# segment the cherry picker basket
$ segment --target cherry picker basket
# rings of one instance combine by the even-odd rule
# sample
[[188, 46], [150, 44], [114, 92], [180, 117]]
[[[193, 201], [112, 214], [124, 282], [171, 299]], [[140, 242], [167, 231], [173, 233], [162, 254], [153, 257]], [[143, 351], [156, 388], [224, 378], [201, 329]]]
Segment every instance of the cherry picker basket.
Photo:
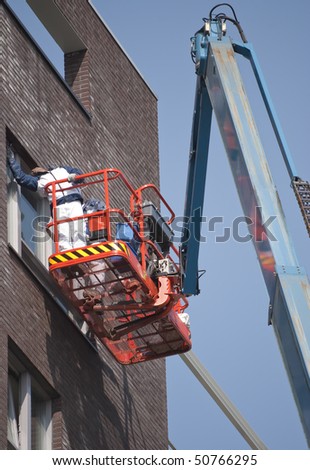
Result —
[[[102, 209], [75, 218], [87, 226], [91, 236], [86, 246], [59, 252], [58, 226], [63, 223], [71, 223], [71, 219], [57, 219], [57, 201], [56, 194], [66, 181], [54, 181], [48, 185], [52, 195], [53, 219], [48, 228], [54, 232], [55, 252], [49, 258], [49, 269], [51, 274], [85, 321], [118, 361], [125, 364], [134, 363], [178, 353], [190, 349], [191, 345], [188, 327], [179, 319], [180, 305], [187, 305], [187, 301], [181, 293], [177, 251], [173, 245], [170, 224], [175, 216], [154, 185], [146, 185], [135, 191], [118, 169], [107, 169], [77, 177], [76, 187], [87, 189], [98, 184], [102, 192]], [[149, 190], [168, 207], [172, 217], [165, 223], [152, 200], [144, 201], [143, 196]], [[117, 208], [115, 195], [127, 193], [127, 211]]]

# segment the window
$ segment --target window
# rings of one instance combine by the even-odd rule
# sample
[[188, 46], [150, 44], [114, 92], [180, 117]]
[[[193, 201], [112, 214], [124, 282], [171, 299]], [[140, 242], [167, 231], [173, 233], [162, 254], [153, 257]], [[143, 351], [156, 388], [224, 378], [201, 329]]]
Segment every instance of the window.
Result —
[[21, 237], [22, 241], [24, 241], [34, 254], [36, 251], [36, 247], [35, 243], [33, 239], [33, 225], [35, 220], [38, 215], [38, 200], [35, 194], [32, 194], [28, 191], [21, 187], [21, 195], [20, 199], [21, 203], [20, 205], [21, 217]]
[[[15, 450], [29, 450], [52, 449], [52, 398], [55, 394], [47, 383], [41, 385], [38, 379], [33, 376], [22, 361], [9, 350], [8, 392], [7, 438], [8, 444], [8, 449]], [[51, 391], [50, 394], [46, 391], [49, 387]]]
[[[68, 300], [55, 285], [48, 271], [48, 258], [54, 251], [54, 244], [51, 236], [47, 233], [46, 228], [47, 223], [51, 220], [50, 208], [49, 203], [47, 198], [41, 198], [36, 192], [28, 190], [19, 186], [13, 179], [9, 167], [7, 170], [7, 197], [8, 243], [17, 253], [34, 276], [40, 283], [43, 287], [53, 298], [64, 313], [71, 319], [74, 324], [82, 333], [93, 347], [96, 348], [96, 343], [88, 327], [79, 314], [73, 309]], [[29, 173], [36, 164], [26, 155], [21, 146], [8, 129], [8, 138], [7, 145], [9, 145], [11, 140], [18, 143], [13, 145], [21, 151], [15, 153], [16, 160], [20, 163], [22, 168], [25, 173]], [[20, 155], [25, 155], [24, 159]]]
[[33, 386], [31, 396], [31, 449], [35, 450], [44, 449], [51, 449], [51, 434], [50, 430], [52, 414], [51, 412], [52, 408], [51, 406], [52, 404], [51, 400], [46, 400], [39, 389], [37, 392]]
[[76, 32], [73, 26], [63, 13], [54, 0], [7, 0], [7, 3], [19, 20], [27, 29], [35, 40], [41, 51], [72, 92], [87, 113], [90, 111], [91, 105], [89, 77], [89, 58], [88, 51], [86, 46]]
[[[35, 193], [19, 186], [12, 178], [10, 170], [8, 169], [7, 177], [8, 203], [8, 241], [22, 258], [26, 247], [38, 258], [46, 268], [48, 257], [53, 251], [53, 243], [45, 228], [50, 219], [50, 209], [47, 199], [41, 198]], [[19, 154], [15, 154], [15, 158], [20, 163], [23, 170], [27, 173], [31, 172], [30, 164], [27, 164], [26, 159], [21, 158]]]
[[64, 66], [63, 53], [61, 49], [53, 38], [27, 3], [27, 0], [7, 0], [7, 3], [19, 19], [32, 35], [42, 50], [61, 76], [64, 77]]
[[11, 371], [9, 372], [8, 381], [8, 410], [7, 433], [7, 437], [10, 449], [19, 449], [19, 436], [18, 427], [19, 423], [18, 419], [19, 413], [19, 395], [18, 380]]

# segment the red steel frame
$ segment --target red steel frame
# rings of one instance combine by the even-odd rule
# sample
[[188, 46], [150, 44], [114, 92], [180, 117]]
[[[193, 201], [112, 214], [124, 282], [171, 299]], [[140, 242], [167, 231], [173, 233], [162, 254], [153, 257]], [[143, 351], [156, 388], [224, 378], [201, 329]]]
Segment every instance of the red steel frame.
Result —
[[[65, 294], [78, 310], [81, 316], [98, 338], [108, 349], [119, 363], [131, 364], [185, 352], [191, 349], [190, 330], [181, 320], [179, 315], [188, 305], [186, 298], [181, 294], [179, 268], [179, 264], [168, 255], [175, 268], [176, 274], [171, 276], [162, 276], [152, 279], [147, 272], [149, 249], [153, 251], [158, 259], [165, 258], [155, 244], [146, 237], [144, 215], [142, 210], [144, 190], [149, 189], [154, 192], [156, 198], [164, 204], [171, 215], [167, 223], [171, 224], [175, 216], [172, 210], [155, 186], [151, 184], [143, 186], [135, 190], [120, 171], [114, 168], [110, 168], [78, 176], [75, 187], [80, 188], [97, 184], [102, 186], [106, 209], [71, 219], [57, 220], [56, 192], [66, 190], [57, 186], [68, 180], [60, 180], [49, 183], [46, 188], [51, 194], [53, 219], [46, 227], [54, 232], [55, 252], [49, 259], [51, 273]], [[104, 217], [106, 229], [104, 241], [76, 249], [59, 252], [58, 225], [80, 219], [88, 220], [92, 217]], [[129, 207], [130, 213], [127, 217], [123, 210], [110, 206], [110, 182], [118, 179], [130, 193]], [[112, 215], [130, 226], [140, 246], [139, 260], [128, 242], [123, 240], [115, 240]], [[179, 252], [173, 244], [171, 248], [175, 255]], [[138, 231], [133, 223], [138, 223]]]

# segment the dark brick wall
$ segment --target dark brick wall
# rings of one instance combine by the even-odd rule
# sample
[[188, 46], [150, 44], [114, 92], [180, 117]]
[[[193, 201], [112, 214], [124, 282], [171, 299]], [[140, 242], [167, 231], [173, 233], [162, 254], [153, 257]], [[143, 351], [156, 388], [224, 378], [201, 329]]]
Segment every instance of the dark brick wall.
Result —
[[73, 324], [57, 306], [7, 246], [6, 207], [6, 166], [5, 155], [6, 127], [12, 132], [36, 164], [63, 163], [81, 167], [86, 172], [109, 166], [121, 168], [135, 187], [150, 181], [158, 185], [157, 100], [91, 8], [86, 0], [56, 1], [88, 48], [89, 90], [91, 117], [87, 116], [15, 19], [0, 0], [0, 17], [3, 42], [1, 97], [0, 146], [1, 151], [0, 192], [1, 223], [0, 228], [1, 272], [0, 335], [0, 449], [6, 449], [7, 357], [7, 344], [9, 336], [29, 359], [36, 369], [58, 393], [60, 398], [54, 403], [53, 448], [78, 449], [167, 449], [167, 426], [165, 362], [161, 360], [130, 367], [119, 366], [103, 347], [96, 352]]
[[78, 97], [85, 108], [89, 111], [91, 111], [90, 79], [89, 66], [89, 54], [87, 50], [80, 50], [78, 51], [70, 52], [65, 54], [65, 79], [74, 92]]

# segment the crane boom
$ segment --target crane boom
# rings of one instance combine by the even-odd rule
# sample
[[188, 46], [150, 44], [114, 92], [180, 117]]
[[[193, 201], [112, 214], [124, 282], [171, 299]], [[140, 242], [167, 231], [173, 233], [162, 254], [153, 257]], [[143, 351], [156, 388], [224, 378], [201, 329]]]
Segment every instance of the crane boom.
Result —
[[183, 236], [180, 249], [182, 264], [182, 285], [184, 295], [195, 295], [199, 293], [198, 281], [199, 277], [198, 263], [199, 243], [204, 197], [212, 112], [216, 118], [244, 213], [270, 299], [269, 323], [273, 325], [308, 442], [310, 445], [310, 289], [308, 277], [298, 261], [286, 223], [279, 196], [276, 189], [254, 119], [236, 59], [236, 54], [241, 54], [250, 61], [260, 89], [290, 177], [294, 181], [299, 180], [295, 167], [273, 107], [252, 46], [246, 42], [242, 44], [234, 43], [226, 34], [226, 22], [222, 15], [212, 18], [206, 19], [203, 28], [197, 32], [192, 41], [197, 77], [196, 93], [189, 161]]

